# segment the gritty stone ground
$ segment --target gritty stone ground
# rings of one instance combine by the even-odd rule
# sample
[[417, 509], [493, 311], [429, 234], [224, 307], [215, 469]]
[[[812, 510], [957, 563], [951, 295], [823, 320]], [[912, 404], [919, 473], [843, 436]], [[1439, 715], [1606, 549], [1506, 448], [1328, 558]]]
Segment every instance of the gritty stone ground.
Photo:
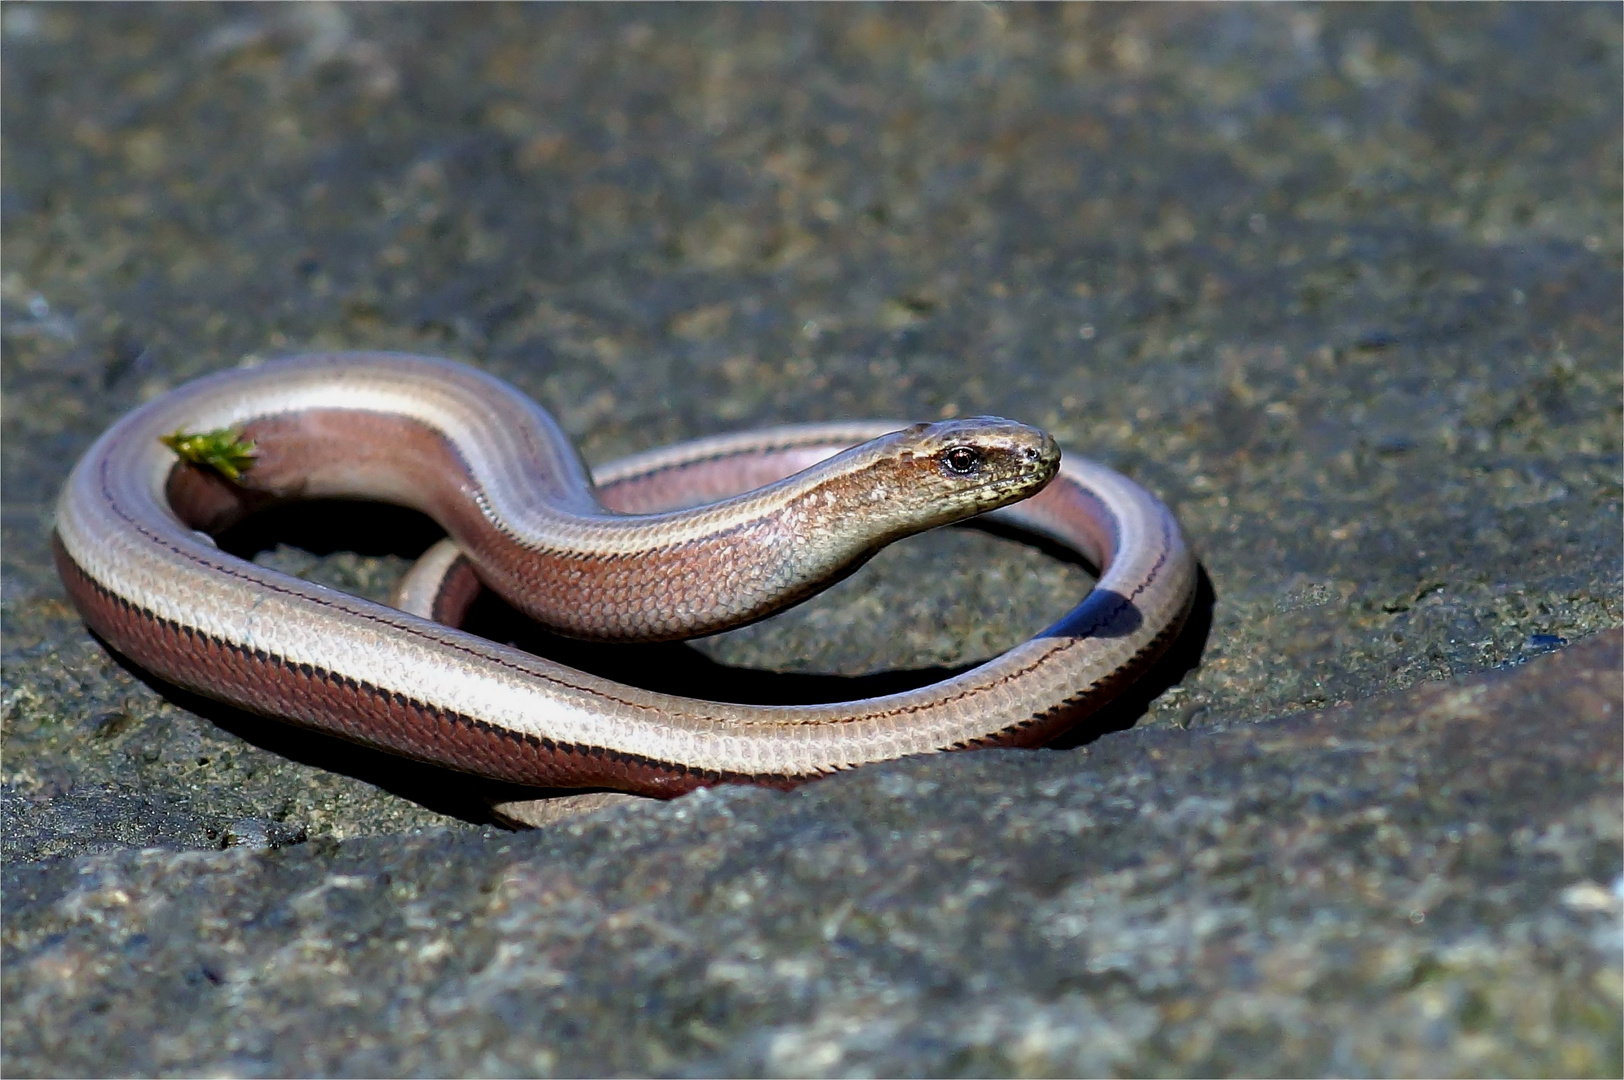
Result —
[[[1621, 1074], [1620, 771], [1620, 19], [1617, 7], [129, 7], [6, 4], [3, 15], [0, 316], [4, 666], [0, 1066], [10, 1073], [1320, 1074]], [[1033, 422], [1156, 490], [1176, 511], [1208, 575], [1195, 625], [1147, 687], [1056, 751], [958, 755], [861, 770], [787, 795], [734, 790], [606, 808], [522, 835], [494, 827], [489, 801], [520, 796], [225, 710], [144, 678], [84, 632], [49, 564], [51, 502], [74, 458], [119, 414], [197, 374], [281, 353], [364, 346], [451, 355], [508, 378], [554, 411], [592, 462], [702, 433], [823, 418], [997, 413]], [[568, 654], [577, 663], [734, 695], [828, 696], [996, 653], [1068, 609], [1091, 581], [1084, 570], [1004, 538], [952, 530], [903, 543], [827, 594], [775, 620], [690, 646]], [[240, 541], [259, 562], [379, 598], [436, 532], [409, 514], [332, 507], [277, 517]]]

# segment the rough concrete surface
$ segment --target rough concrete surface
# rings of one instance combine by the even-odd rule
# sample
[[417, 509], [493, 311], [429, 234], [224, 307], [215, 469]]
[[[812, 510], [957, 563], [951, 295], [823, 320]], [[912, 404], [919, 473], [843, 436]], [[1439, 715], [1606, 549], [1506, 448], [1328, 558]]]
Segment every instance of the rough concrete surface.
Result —
[[[9, 1074], [1621, 1074], [1621, 836], [1621, 17], [1617, 6], [1146, 7], [86, 6], [9, 3], [0, 12], [0, 291], [3, 697], [0, 1068]], [[1033, 422], [1159, 492], [1178, 513], [1208, 576], [1194, 625], [1148, 684], [1055, 751], [952, 755], [861, 770], [787, 794], [733, 789], [595, 809], [522, 834], [497, 827], [489, 803], [523, 796], [227, 711], [146, 678], [84, 632], [49, 565], [51, 502], [74, 458], [120, 413], [200, 373], [283, 353], [363, 346], [451, 355], [508, 378], [555, 412], [592, 462], [694, 435], [802, 419], [997, 413]], [[996, 653], [1066, 610], [1090, 583], [1086, 570], [1002, 537], [955, 529], [903, 543], [821, 598], [763, 624], [694, 644], [615, 652], [547, 641], [493, 606], [484, 627], [593, 668], [739, 700], [838, 698]], [[381, 509], [328, 506], [272, 516], [231, 541], [259, 561], [377, 598], [436, 535], [430, 522]]]

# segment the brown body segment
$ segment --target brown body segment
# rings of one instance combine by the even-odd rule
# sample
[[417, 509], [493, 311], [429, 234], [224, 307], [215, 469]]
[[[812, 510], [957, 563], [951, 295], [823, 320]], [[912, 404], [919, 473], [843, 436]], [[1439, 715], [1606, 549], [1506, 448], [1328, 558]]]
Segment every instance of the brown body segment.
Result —
[[[270, 653], [255, 654], [161, 618], [106, 591], [81, 572], [56, 539], [53, 546], [59, 573], [75, 606], [98, 635], [149, 670], [182, 687], [222, 699], [250, 711], [305, 726], [387, 752], [429, 761], [498, 781], [538, 787], [604, 787], [666, 799], [717, 783], [748, 783], [785, 789], [817, 777], [746, 775], [685, 768], [595, 746], [559, 743], [483, 722], [308, 665], [289, 665]], [[211, 673], [205, 684], [194, 678], [199, 669]]]

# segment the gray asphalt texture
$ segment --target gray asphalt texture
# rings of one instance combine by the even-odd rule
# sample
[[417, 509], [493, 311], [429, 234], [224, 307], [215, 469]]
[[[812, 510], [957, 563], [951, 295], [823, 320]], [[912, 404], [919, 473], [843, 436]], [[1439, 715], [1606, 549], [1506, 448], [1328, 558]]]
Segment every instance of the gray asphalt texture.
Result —
[[[1621, 18], [1618, 6], [1129, 7], [6, 6], [1, 13], [0, 296], [3, 678], [0, 1066], [7, 1074], [1011, 1074], [1624, 1074], [1621, 743]], [[489, 801], [520, 796], [189, 698], [123, 663], [83, 629], [50, 566], [51, 501], [76, 456], [123, 411], [196, 375], [262, 357], [326, 348], [389, 348], [457, 357], [511, 380], [556, 413], [591, 462], [701, 434], [791, 421], [996, 413], [1031, 422], [1148, 485], [1176, 510], [1207, 574], [1196, 620], [1166, 665], [1058, 750], [950, 755], [865, 769], [786, 794], [736, 789], [606, 807], [525, 833], [498, 827]], [[1000, 536], [953, 529], [902, 543], [826, 595], [765, 623], [695, 644], [618, 652], [549, 643], [492, 606], [483, 626], [598, 669], [723, 697], [805, 701], [859, 693], [993, 654], [1053, 620], [1089, 587], [1086, 570]], [[379, 598], [436, 532], [405, 513], [327, 506], [275, 515], [233, 541], [265, 564]]]

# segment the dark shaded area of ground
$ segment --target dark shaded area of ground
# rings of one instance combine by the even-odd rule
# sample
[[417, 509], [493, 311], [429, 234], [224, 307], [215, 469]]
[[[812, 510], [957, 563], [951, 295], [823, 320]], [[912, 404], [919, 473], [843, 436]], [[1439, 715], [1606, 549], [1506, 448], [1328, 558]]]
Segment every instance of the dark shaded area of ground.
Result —
[[[93, 1072], [1620, 1073], [1619, 786], [1620, 460], [1620, 16], [1617, 6], [1151, 7], [7, 6], [3, 13], [0, 614], [4, 621], [5, 1070], [13, 1075]], [[356, 346], [453, 355], [511, 379], [556, 413], [592, 461], [702, 433], [802, 419], [999, 413], [1038, 423], [1166, 497], [1204, 561], [1210, 602], [1178, 665], [1093, 730], [1126, 729], [1065, 753], [964, 755], [864, 771], [787, 796], [732, 791], [613, 809], [521, 837], [488, 826], [490, 788], [221, 710], [142, 679], [82, 630], [49, 566], [50, 502], [75, 458], [116, 415], [198, 373], [278, 353]], [[823, 694], [987, 657], [1048, 623], [1089, 586], [1085, 571], [998, 537], [955, 531], [903, 543], [815, 602], [753, 628], [621, 664], [760, 694]], [[434, 530], [387, 512], [274, 521], [246, 544], [261, 562], [381, 597]]]
[[883, 1075], [1316, 1074], [1615, 1074], [1619, 1071], [1620, 829], [1620, 635], [1611, 632], [1522, 668], [1269, 722], [1185, 731], [1166, 727], [1101, 741], [1087, 750], [919, 759], [850, 773], [788, 795], [741, 789], [612, 810], [525, 834], [448, 830], [338, 842], [317, 839], [276, 852], [152, 849], [7, 865], [4, 967], [8, 1073], [284, 1075], [517, 1074]]

